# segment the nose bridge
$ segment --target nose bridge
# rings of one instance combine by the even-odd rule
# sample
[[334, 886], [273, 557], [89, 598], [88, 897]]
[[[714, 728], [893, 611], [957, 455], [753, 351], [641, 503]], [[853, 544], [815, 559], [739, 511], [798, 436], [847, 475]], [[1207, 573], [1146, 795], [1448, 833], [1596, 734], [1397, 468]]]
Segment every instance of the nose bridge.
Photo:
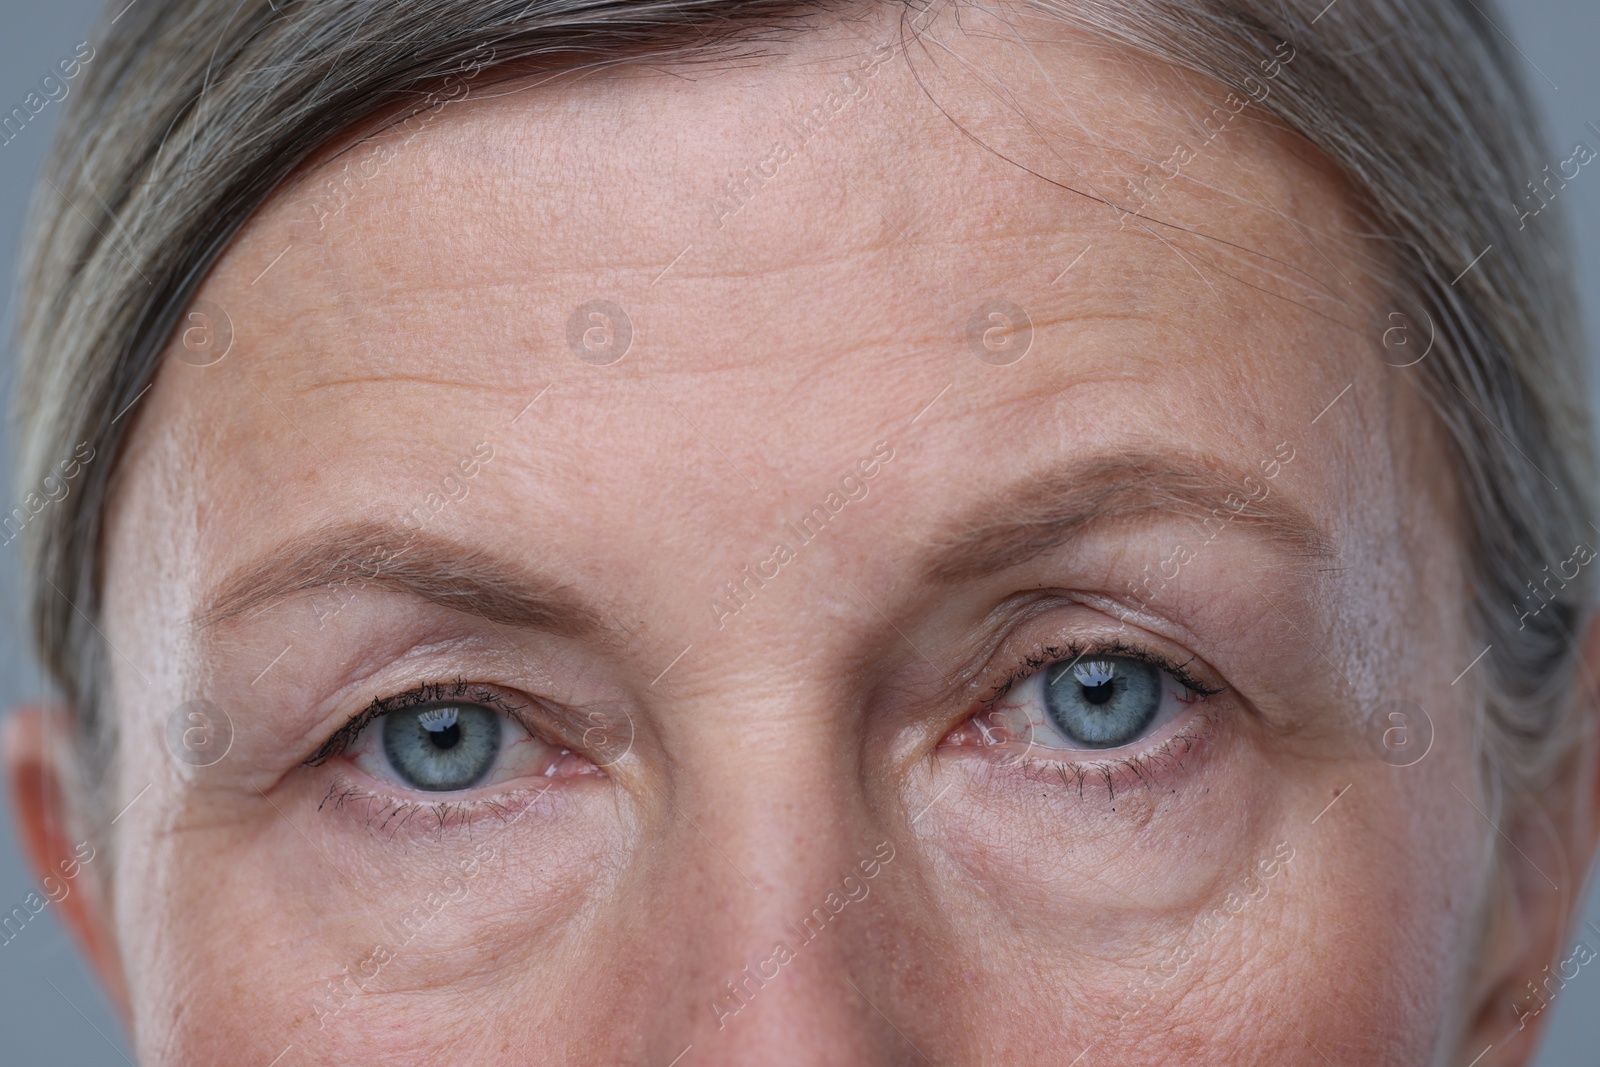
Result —
[[868, 805], [862, 752], [864, 723], [833, 680], [826, 652], [814, 648], [810, 656], [785, 660], [759, 651], [768, 644], [754, 641], [738, 670], [730, 663], [659, 710], [660, 718], [669, 724], [669, 753], [663, 782], [668, 795], [663, 814], [683, 848], [704, 853], [734, 892], [748, 896], [743, 908], [793, 910], [810, 889], [850, 862], [862, 839], [882, 833]]
[[891, 960], [874, 954], [893, 918], [879, 905], [888, 895], [880, 890], [897, 854], [885, 838], [876, 847], [850, 818], [813, 819], [797, 804], [789, 813], [763, 820], [743, 820], [727, 847], [714, 837], [730, 828], [726, 817], [675, 833], [685, 846], [693, 836], [702, 847], [683, 850], [684, 862], [709, 871], [723, 905], [683, 950], [700, 958], [693, 972], [709, 977], [703, 987], [684, 991], [698, 1063], [879, 1064], [898, 1062], [897, 1036], [885, 1017], [870, 1004], [868, 990], [883, 989]]
[[657, 885], [671, 897], [687, 886], [701, 899], [702, 920], [681, 926], [681, 973], [700, 976], [672, 993], [691, 1022], [684, 1040], [693, 1045], [682, 1065], [775, 1062], [802, 1064], [896, 1063], [905, 1043], [868, 999], [890, 961], [872, 957], [871, 944], [891, 919], [880, 906], [885, 880], [900, 855], [868, 805], [857, 748], [860, 729], [822, 705], [825, 695], [789, 684], [768, 688], [783, 695], [765, 702], [707, 714], [695, 725], [692, 753], [675, 762], [671, 802], [664, 806], [668, 843]]

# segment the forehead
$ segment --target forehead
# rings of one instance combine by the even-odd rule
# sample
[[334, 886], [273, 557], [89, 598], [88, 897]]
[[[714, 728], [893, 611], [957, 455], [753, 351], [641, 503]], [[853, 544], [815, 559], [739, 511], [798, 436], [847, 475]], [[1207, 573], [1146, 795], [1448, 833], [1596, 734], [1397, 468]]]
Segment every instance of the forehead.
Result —
[[[484, 439], [498, 447], [521, 493], [571, 497], [577, 486], [605, 484], [607, 493], [583, 503], [593, 521], [636, 522], [642, 513], [691, 521], [711, 505], [724, 532], [758, 535], [783, 508], [788, 489], [849, 463], [938, 404], [924, 479], [980, 480], [999, 456], [1016, 463], [1108, 437], [1235, 455], [1247, 467], [1364, 372], [1372, 292], [1360, 270], [1344, 189], [1317, 158], [1227, 91], [1123, 58], [1089, 41], [946, 32], [908, 49], [893, 22], [827, 26], [760, 61], [667, 68], [633, 65], [586, 76], [441, 90], [414, 119], [333, 152], [261, 209], [207, 281], [201, 295], [230, 322], [234, 348], [215, 367], [168, 360], [153, 405], [162, 437], [211, 474], [181, 488], [199, 515], [193, 548], [217, 566], [285, 532], [247, 517], [274, 514], [309, 530], [333, 511], [395, 511], [396, 482], [418, 497]], [[509, 523], [484, 513], [463, 522]]]

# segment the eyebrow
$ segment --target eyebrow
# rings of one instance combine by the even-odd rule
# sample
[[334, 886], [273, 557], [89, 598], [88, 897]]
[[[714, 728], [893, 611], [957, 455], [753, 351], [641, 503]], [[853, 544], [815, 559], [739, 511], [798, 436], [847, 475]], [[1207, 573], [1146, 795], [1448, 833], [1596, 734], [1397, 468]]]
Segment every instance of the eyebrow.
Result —
[[1195, 549], [1232, 525], [1248, 529], [1293, 555], [1327, 560], [1338, 556], [1331, 537], [1298, 506], [1277, 491], [1262, 469], [1240, 468], [1209, 457], [1161, 454], [1119, 455], [1094, 458], [1030, 475], [1003, 487], [930, 538], [931, 557], [923, 572], [927, 580], [948, 583], [972, 580], [1016, 566], [1084, 535], [1091, 527], [1134, 518], [1164, 515], [1187, 519], [1196, 525], [1196, 539], [1188, 546]]
[[477, 548], [464, 546], [429, 533], [384, 523], [358, 522], [286, 541], [227, 574], [193, 619], [201, 631], [256, 614], [297, 595], [342, 586], [397, 592], [517, 629], [537, 630], [568, 637], [588, 636], [605, 628], [601, 616], [555, 583]]

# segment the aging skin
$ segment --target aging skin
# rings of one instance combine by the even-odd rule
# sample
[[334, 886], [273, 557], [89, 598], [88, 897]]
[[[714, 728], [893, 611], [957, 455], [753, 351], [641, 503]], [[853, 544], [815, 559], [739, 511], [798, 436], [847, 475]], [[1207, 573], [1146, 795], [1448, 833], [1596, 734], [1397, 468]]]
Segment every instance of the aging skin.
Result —
[[[1378, 342], [1385, 302], [1347, 189], [1314, 152], [1223, 92], [1049, 27], [970, 11], [907, 55], [888, 16], [823, 26], [765, 59], [731, 68], [633, 66], [552, 84], [476, 85], [421, 123], [330, 152], [260, 210], [202, 286], [235, 331], [225, 359], [196, 367], [180, 333], [139, 413], [107, 531], [106, 632], [121, 732], [109, 876], [69, 914], [128, 1020], [143, 1063], [305, 1063], [1444, 1064], [1503, 1041], [1484, 1063], [1520, 1062], [1533, 1030], [1505, 1040], [1515, 988], [1554, 953], [1560, 912], [1530, 889], [1510, 948], [1483, 936], [1512, 908], [1490, 894], [1493, 830], [1465, 798], [1478, 796], [1466, 627], [1460, 511], [1427, 410]], [[375, 721], [341, 750], [327, 742], [376, 701], [410, 693], [415, 730], [501, 729], [494, 766], [465, 790], [417, 789], [399, 777]], [[1160, 711], [1131, 742], [1088, 748], [1057, 732], [1041, 697], [1076, 665], [1068, 695], [1154, 679]], [[66, 802], [47, 712], [12, 727], [11, 764], [36, 790], [29, 838], [42, 856]], [[172, 758], [168, 720], [196, 699], [224, 710], [233, 731], [225, 757], [203, 768]], [[1424, 706], [1435, 731], [1426, 759], [1401, 769], [1378, 757], [1372, 721], [1396, 699]], [[999, 299], [1027, 312], [1031, 339], [1006, 324], [977, 313]], [[803, 141], [787, 124], [821, 105], [827, 116]], [[728, 180], [762, 170], [730, 201]]]

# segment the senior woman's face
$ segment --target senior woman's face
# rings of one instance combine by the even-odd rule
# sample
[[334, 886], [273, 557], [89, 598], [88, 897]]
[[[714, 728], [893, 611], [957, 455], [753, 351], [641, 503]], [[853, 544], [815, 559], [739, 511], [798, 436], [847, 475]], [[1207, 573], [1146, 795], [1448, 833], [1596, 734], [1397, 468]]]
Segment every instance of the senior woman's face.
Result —
[[[121, 725], [110, 914], [138, 1049], [152, 1063], [1106, 1064], [1434, 1063], [1461, 1050], [1488, 827], [1470, 805], [1469, 665], [1456, 514], [1421, 404], [1378, 342], [1387, 298], [1364, 273], [1345, 191], [1312, 154], [1218, 92], [1084, 44], [950, 33], [906, 57], [888, 21], [816, 31], [774, 57], [734, 67], [631, 67], [559, 85], [440, 92], [434, 111], [321, 163], [261, 210], [213, 272], [140, 411], [108, 531], [106, 631]], [[1386, 757], [1379, 739], [1407, 700], [1432, 718], [1426, 759]], [[1266, 90], [1294, 54], [1288, 45], [1262, 55]]]

